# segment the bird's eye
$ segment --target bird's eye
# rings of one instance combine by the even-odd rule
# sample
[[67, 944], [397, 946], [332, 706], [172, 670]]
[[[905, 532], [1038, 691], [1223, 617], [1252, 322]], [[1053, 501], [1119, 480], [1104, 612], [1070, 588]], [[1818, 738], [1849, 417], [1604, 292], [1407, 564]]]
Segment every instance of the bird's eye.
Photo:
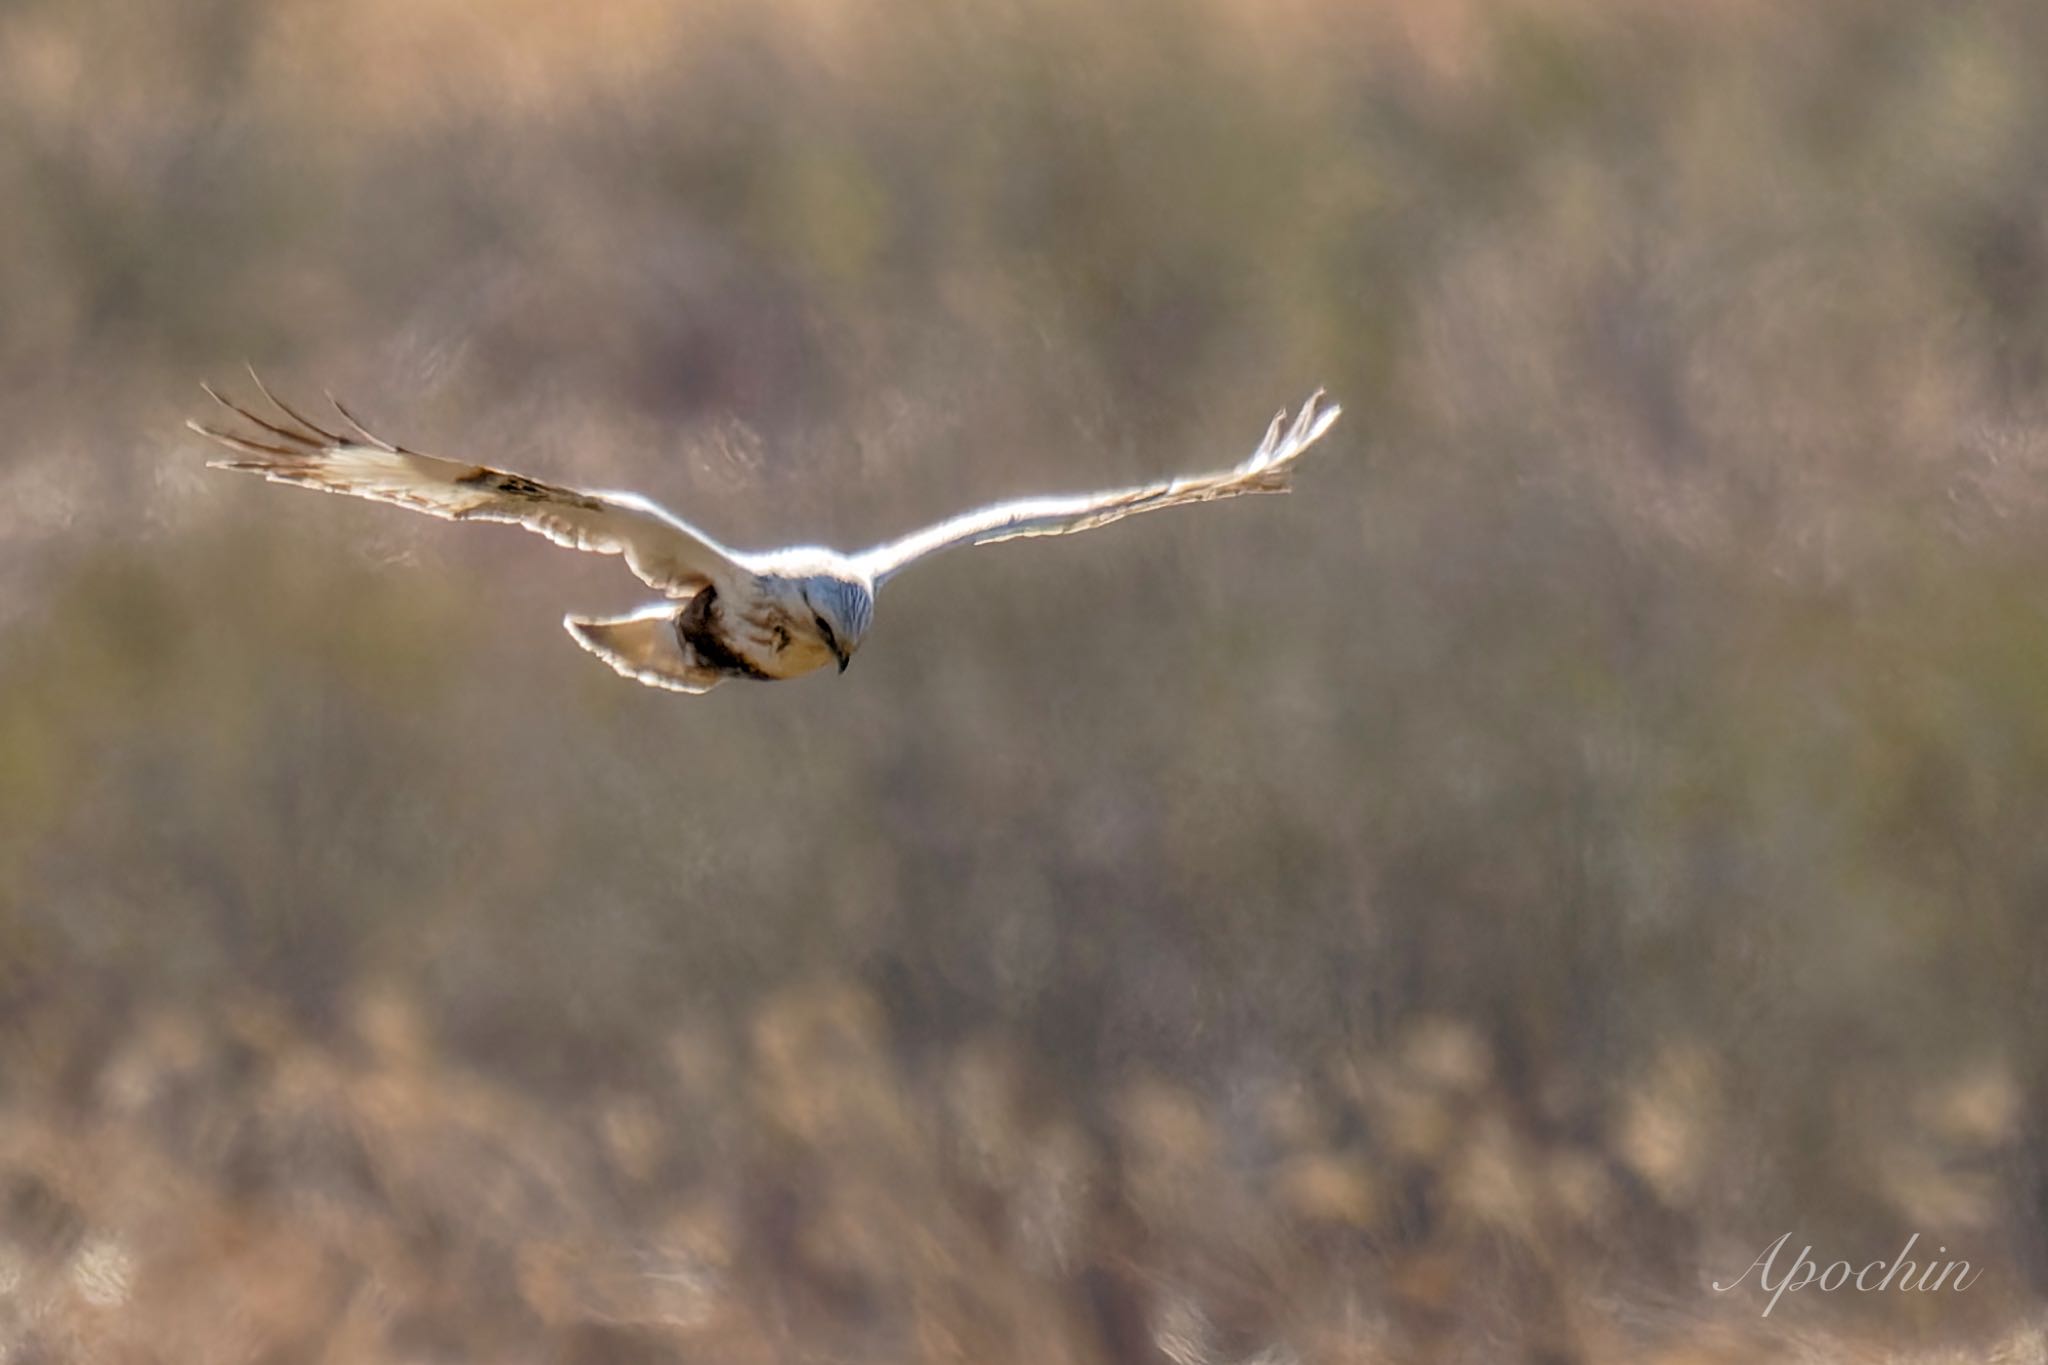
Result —
[[814, 621], [821, 636], [831, 651], [836, 655], [841, 653], [834, 631], [821, 615], [814, 613]]

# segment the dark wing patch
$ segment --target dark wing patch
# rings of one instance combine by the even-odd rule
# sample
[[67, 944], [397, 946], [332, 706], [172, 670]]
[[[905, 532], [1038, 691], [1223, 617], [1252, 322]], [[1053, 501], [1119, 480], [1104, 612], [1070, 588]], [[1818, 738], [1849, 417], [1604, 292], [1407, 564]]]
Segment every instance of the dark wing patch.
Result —
[[456, 479], [458, 485], [529, 502], [562, 505], [588, 511], [602, 511], [603, 505], [597, 499], [570, 489], [544, 483], [518, 474], [477, 466], [471, 472]]

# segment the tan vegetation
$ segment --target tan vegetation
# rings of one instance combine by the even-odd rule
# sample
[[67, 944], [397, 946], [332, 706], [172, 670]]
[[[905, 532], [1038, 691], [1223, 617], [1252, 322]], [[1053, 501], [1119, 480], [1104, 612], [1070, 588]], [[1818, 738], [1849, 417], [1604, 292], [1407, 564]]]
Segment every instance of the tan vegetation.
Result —
[[[463, 3], [15, 0], [0, 8], [0, 1271], [0, 1361], [1429, 1362], [2039, 1361], [2048, 1265], [2048, 860], [2048, 425], [2048, 10], [2036, 4], [1468, 3]], [[849, 674], [680, 702], [620, 682], [558, 636], [561, 613], [630, 604], [629, 579], [517, 537], [207, 476], [180, 421], [247, 357], [293, 395], [330, 387], [407, 444], [554, 477], [640, 487], [736, 543], [870, 542], [999, 493], [1111, 484], [1238, 457], [1273, 409], [1323, 382], [1349, 415], [1301, 472], [1301, 494], [967, 554], [894, 587]], [[1983, 1268], [1966, 1293], [1723, 1295], [1711, 1291], [1786, 1230], [1825, 1260], [1890, 1257], [1912, 1233]]]

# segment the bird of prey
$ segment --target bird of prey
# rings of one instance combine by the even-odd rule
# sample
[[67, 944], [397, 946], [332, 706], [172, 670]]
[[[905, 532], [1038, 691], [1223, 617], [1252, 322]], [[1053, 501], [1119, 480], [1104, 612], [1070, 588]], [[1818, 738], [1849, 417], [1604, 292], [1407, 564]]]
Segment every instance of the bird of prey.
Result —
[[1283, 409], [1251, 455], [1229, 470], [1105, 492], [994, 503], [856, 554], [811, 545], [753, 552], [729, 548], [639, 494], [587, 492], [484, 466], [422, 454], [375, 436], [329, 395], [346, 433], [326, 430], [273, 396], [252, 370], [250, 375], [274, 412], [268, 417], [201, 387], [248, 426], [238, 431], [188, 421], [188, 427], [238, 454], [211, 466], [257, 474], [266, 479], [396, 504], [446, 519], [517, 523], [570, 548], [623, 556], [628, 568], [665, 598], [628, 615], [606, 618], [566, 616], [563, 624], [575, 641], [627, 678], [678, 692], [703, 693], [727, 678], [776, 680], [796, 677], [835, 661], [842, 673], [869, 631], [876, 592], [904, 568], [949, 548], [1085, 530], [1142, 512], [1246, 494], [1287, 492], [1294, 461], [1330, 427], [1341, 411], [1317, 390], [1290, 423]]

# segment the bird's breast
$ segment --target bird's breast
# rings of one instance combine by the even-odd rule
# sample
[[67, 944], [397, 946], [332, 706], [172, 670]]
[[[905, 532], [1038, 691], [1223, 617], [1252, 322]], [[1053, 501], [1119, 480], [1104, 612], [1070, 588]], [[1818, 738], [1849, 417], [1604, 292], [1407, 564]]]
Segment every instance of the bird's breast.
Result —
[[707, 666], [736, 677], [764, 680], [787, 679], [815, 670], [831, 659], [830, 651], [777, 604], [765, 600], [742, 608], [721, 600], [715, 588], [708, 587], [697, 594], [677, 617], [679, 639]]

